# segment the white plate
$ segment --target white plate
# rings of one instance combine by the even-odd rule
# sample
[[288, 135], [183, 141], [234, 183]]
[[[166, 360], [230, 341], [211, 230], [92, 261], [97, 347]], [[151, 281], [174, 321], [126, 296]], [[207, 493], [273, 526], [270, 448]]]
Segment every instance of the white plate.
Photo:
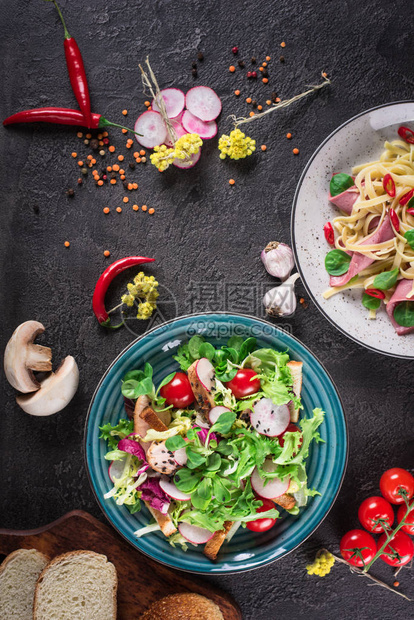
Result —
[[323, 225], [338, 214], [338, 210], [328, 202], [329, 183], [333, 172], [344, 172], [350, 174], [353, 166], [378, 158], [383, 148], [384, 141], [397, 138], [397, 127], [414, 121], [414, 101], [403, 101], [380, 106], [357, 115], [336, 129], [319, 147], [309, 161], [298, 184], [293, 203], [291, 228], [292, 232], [292, 244], [295, 254], [296, 263], [304, 285], [316, 305], [322, 313], [336, 328], [359, 344], [380, 353], [401, 358], [414, 359], [414, 334], [403, 336], [397, 335], [384, 309], [377, 313], [377, 320], [370, 320], [361, 302], [362, 290], [346, 291], [326, 300], [321, 296], [329, 286], [329, 277], [324, 266], [324, 260], [329, 247], [324, 238]]

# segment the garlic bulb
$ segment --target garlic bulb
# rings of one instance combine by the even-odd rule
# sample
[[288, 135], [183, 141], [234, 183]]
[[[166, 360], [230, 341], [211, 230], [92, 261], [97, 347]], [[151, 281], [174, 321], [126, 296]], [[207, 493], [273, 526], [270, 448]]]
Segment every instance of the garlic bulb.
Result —
[[263, 302], [267, 314], [272, 317], [290, 316], [295, 312], [297, 303], [295, 292], [295, 282], [300, 277], [299, 273], [296, 273], [291, 276], [282, 284], [268, 291], [263, 298]]
[[293, 252], [289, 246], [283, 243], [275, 242], [270, 242], [261, 253], [261, 259], [266, 269], [269, 274], [282, 280], [288, 278], [294, 266]]

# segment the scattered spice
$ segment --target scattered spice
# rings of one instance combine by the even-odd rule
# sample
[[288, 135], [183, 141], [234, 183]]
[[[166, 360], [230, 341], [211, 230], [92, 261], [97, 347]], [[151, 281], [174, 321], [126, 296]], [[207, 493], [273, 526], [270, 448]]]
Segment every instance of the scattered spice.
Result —
[[132, 207], [134, 211], [138, 211], [139, 210], [139, 206], [136, 204], [135, 203]]
[[286, 47], [286, 44], [283, 40], [283, 43], [282, 41], [280, 45], [283, 49], [284, 48]]
[[286, 135], [287, 140], [288, 139], [291, 139], [292, 137], [292, 133], [288, 132]]
[[263, 106], [262, 105], [258, 105], [257, 108], [260, 112], [263, 108]]
[[142, 157], [141, 160], [142, 163], [146, 163], [147, 160], [146, 157]]
[[90, 146], [93, 150], [97, 150], [99, 147], [99, 141], [97, 139], [94, 139], [90, 140]]
[[155, 210], [154, 208], [150, 208], [148, 211], [148, 213], [152, 215], [153, 213], [154, 215]]
[[105, 214], [109, 214], [110, 212], [110, 211], [109, 207], [105, 207], [104, 206], [103, 211]]
[[240, 90], [235, 90], [234, 93], [237, 97], [238, 96], [240, 95]]
[[245, 62], [242, 60], [238, 60], [238, 65], [240, 68], [244, 68], [245, 66]]
[[266, 61], [270, 61], [271, 59], [271, 57], [270, 56], [266, 56]]
[[116, 210], [119, 214], [120, 213], [122, 212], [122, 207], [117, 207]]
[[108, 147], [109, 152], [113, 153], [114, 151], [115, 153], [116, 148], [115, 150], [115, 146], [112, 145]]
[[71, 155], [74, 159], [75, 158], [77, 157], [77, 153], [76, 152], [72, 152]]
[[83, 137], [83, 133], [82, 132], [78, 132], [77, 135], [78, 138], [82, 138]]
[[267, 84], [269, 80], [268, 79], [267, 77], [264, 77], [262, 80], [263, 83], [266, 84]]
[[151, 103], [149, 101], [145, 101], [144, 104], [146, 107], [150, 107]]
[[142, 205], [141, 209], [143, 210], [141, 211], [147, 211], [147, 207], [148, 209], [147, 205], [143, 204], [145, 205]]
[[78, 166], [82, 167], [84, 164], [84, 162], [82, 161], [78, 161]]
[[199, 61], [203, 61], [204, 60], [204, 56], [202, 52], [198, 52], [197, 57]]
[[294, 155], [298, 155], [299, 153], [299, 149], [295, 147], [292, 152], [293, 152]]
[[230, 180], [229, 178], [229, 183], [231, 186], [235, 185], [235, 180], [231, 178]]
[[70, 248], [70, 243], [69, 241], [65, 241], [64, 244], [64, 246], [68, 248], [69, 246]]
[[104, 150], [100, 150], [99, 153], [101, 156], [105, 156], [105, 151]]
[[129, 198], [128, 197], [124, 197], [123, 200], [124, 203], [128, 203], [129, 202]]
[[249, 114], [250, 118], [251, 117], [255, 116], [255, 114], [252, 110]]
[[263, 62], [262, 65], [262, 67], [267, 67], [267, 62]]
[[238, 47], [236, 46], [235, 45], [232, 49], [232, 52], [235, 56], [238, 52]]
[[73, 197], [75, 194], [74, 190], [71, 188], [69, 189], [68, 189], [66, 193], [68, 197]]
[[395, 581], [393, 584], [394, 587], [398, 587], [400, 585], [399, 581]]
[[118, 161], [122, 162], [123, 160], [124, 162], [124, 156], [122, 155], [118, 155]]
[[198, 74], [197, 69], [193, 68], [195, 69], [192, 69], [192, 76], [195, 78], [199, 77], [198, 76]]
[[251, 59], [251, 63], [254, 64], [256, 63], [256, 57], [252, 57]]
[[124, 109], [122, 112], [122, 113], [125, 117], [128, 113], [127, 109]]
[[272, 101], [271, 103], [271, 100], [266, 100], [266, 104], [269, 105], [271, 105]]
[[283, 62], [284, 64], [285, 60], [284, 56], [280, 56], [280, 59], [279, 59], [282, 64]]
[[229, 65], [229, 71], [232, 73], [234, 73], [236, 70], [235, 66], [231, 65], [230, 67]]
[[267, 146], [263, 144], [262, 146], [261, 144], [261, 149], [263, 152], [267, 150]]
[[144, 156], [146, 155], [146, 151], [142, 149], [141, 149], [139, 153], [139, 155]]
[[104, 256], [107, 257], [111, 256], [110, 255], [110, 251], [109, 250], [105, 250], [104, 252]]
[[246, 103], [250, 104], [251, 102], [252, 104], [252, 100], [251, 97], [247, 97], [246, 99]]

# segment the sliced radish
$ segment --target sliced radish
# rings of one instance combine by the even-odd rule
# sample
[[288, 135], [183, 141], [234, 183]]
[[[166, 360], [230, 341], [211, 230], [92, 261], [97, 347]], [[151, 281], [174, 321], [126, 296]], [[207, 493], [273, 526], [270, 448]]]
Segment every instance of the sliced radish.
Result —
[[188, 133], [194, 133], [198, 134], [201, 138], [205, 139], [209, 139], [214, 137], [217, 133], [217, 125], [215, 121], [211, 121], [207, 122], [203, 121], [193, 114], [188, 110], [185, 110], [182, 117], [182, 125]]
[[210, 361], [206, 358], [202, 358], [198, 360], [195, 368], [197, 377], [203, 386], [206, 390], [211, 391], [213, 382], [214, 374], [214, 368]]
[[179, 466], [184, 466], [187, 462], [187, 456], [186, 449], [187, 448], [183, 447], [182, 448], [175, 450], [173, 454], [174, 458], [176, 462]]
[[199, 161], [201, 154], [201, 150], [200, 150], [195, 154], [193, 154], [188, 158], [184, 160], [178, 159], [176, 159], [172, 162], [174, 166], [175, 166], [181, 169], [189, 169], [193, 167]]
[[[267, 478], [265, 479], [260, 477], [257, 467], [255, 467], [251, 477], [251, 484], [254, 491], [261, 497], [268, 499], [274, 499], [286, 493], [289, 487], [290, 482], [290, 478], [286, 477], [283, 481], [278, 478]], [[267, 472], [273, 472], [278, 466], [270, 460], [266, 460], [263, 466], [263, 470]]]
[[167, 480], [161, 479], [159, 483], [162, 490], [170, 497], [175, 500], [180, 501], [188, 501], [192, 496], [181, 491], [177, 488], [175, 484]]
[[202, 417], [200, 413], [197, 413], [195, 420], [195, 425], [201, 428], [208, 429], [209, 429], [211, 425], [209, 423], [205, 422], [203, 417]]
[[190, 524], [185, 522], [181, 522], [178, 526], [179, 531], [184, 538], [193, 544], [204, 544], [208, 542], [215, 534], [206, 529], [196, 526]]
[[[160, 96], [161, 94], [164, 101], [167, 114], [168, 118], [172, 118], [176, 117], [181, 113], [184, 108], [185, 104], [185, 94], [181, 90], [174, 88], [168, 88], [160, 91]], [[157, 112], [160, 112], [158, 94], [157, 97], [153, 100], [152, 105], [152, 109]]]
[[230, 411], [230, 409], [224, 406], [216, 406], [211, 409], [208, 415], [211, 425], [215, 424], [221, 415], [226, 412]]
[[185, 101], [186, 107], [193, 115], [206, 122], [215, 120], [220, 114], [222, 107], [221, 101], [217, 94], [211, 88], [203, 86], [192, 87], [187, 93]]
[[114, 478], [115, 478], [119, 479], [122, 475], [127, 457], [124, 457], [123, 459], [117, 460], [111, 462], [108, 469], [108, 474], [112, 483], [114, 483]]
[[289, 424], [290, 420], [290, 413], [287, 404], [276, 406], [270, 398], [262, 398], [254, 406], [253, 410], [250, 415], [251, 424], [258, 433], [271, 437], [277, 436], [284, 432]]
[[167, 136], [167, 131], [161, 116], [158, 112], [150, 111], [146, 111], [137, 118], [134, 129], [139, 135], [135, 136], [138, 142], [143, 146], [147, 148], [153, 148], [164, 143]]
[[[180, 122], [173, 122], [173, 127], [177, 136], [177, 139], [188, 133], [184, 128]], [[168, 133], [167, 131], [167, 137], [165, 143], [168, 147], [172, 147], [173, 146], [173, 142], [172, 142]]]

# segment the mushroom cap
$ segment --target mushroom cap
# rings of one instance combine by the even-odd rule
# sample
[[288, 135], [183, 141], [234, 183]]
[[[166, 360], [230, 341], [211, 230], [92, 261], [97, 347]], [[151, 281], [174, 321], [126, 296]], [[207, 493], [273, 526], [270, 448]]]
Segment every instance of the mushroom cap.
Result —
[[52, 367], [51, 361], [52, 353], [50, 348], [34, 344], [34, 339], [45, 331], [44, 325], [37, 321], [30, 320], [23, 323], [16, 328], [6, 347], [4, 355], [4, 370], [8, 381], [13, 387], [23, 393], [27, 393], [35, 391], [40, 388], [40, 384], [34, 375], [33, 370], [44, 371], [50, 371]]
[[76, 393], [79, 382], [79, 370], [75, 359], [71, 356], [67, 356], [63, 361], [56, 372], [52, 373], [41, 382], [40, 388], [37, 392], [30, 394], [18, 396], [16, 399], [17, 404], [27, 413], [31, 415], [42, 416], [46, 416], [54, 414], [66, 407]]

